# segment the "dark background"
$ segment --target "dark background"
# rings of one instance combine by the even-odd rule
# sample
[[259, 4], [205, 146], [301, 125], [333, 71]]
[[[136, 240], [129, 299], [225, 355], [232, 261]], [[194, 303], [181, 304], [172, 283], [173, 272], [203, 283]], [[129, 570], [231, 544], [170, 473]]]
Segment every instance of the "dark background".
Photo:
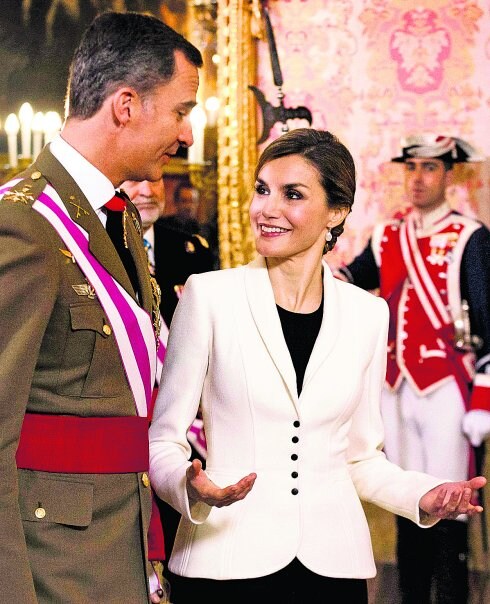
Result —
[[107, 10], [129, 10], [147, 12], [160, 18], [179, 31], [186, 13], [186, 0], [127, 0], [118, 2], [109, 0], [11, 0], [2, 0], [0, 12], [0, 152], [6, 152], [6, 138], [3, 128], [6, 116], [12, 112], [17, 114], [22, 103], [26, 101], [30, 102], [34, 111], [57, 111], [63, 118], [67, 76], [71, 58], [84, 30], [98, 13]]

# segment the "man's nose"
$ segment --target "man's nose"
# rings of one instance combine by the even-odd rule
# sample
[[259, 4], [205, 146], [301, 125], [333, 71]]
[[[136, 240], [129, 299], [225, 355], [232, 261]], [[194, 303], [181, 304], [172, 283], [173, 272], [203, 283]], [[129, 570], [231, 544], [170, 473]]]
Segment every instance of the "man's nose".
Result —
[[188, 116], [183, 120], [181, 129], [178, 138], [180, 144], [185, 147], [190, 147], [194, 141], [192, 132], [192, 128], [190, 119]]

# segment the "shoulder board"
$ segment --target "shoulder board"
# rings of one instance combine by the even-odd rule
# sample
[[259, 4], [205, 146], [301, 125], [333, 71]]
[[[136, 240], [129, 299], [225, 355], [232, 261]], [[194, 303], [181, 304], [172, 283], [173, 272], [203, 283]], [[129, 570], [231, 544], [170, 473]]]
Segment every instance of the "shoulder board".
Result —
[[[41, 172], [34, 167], [36, 166], [32, 166], [25, 171], [10, 181], [14, 182], [13, 186], [6, 192], [2, 198], [4, 202], [18, 203], [26, 205], [32, 205], [39, 195], [44, 189], [47, 183]], [[5, 184], [8, 186], [9, 182]], [[20, 177], [20, 180], [16, 180]]]

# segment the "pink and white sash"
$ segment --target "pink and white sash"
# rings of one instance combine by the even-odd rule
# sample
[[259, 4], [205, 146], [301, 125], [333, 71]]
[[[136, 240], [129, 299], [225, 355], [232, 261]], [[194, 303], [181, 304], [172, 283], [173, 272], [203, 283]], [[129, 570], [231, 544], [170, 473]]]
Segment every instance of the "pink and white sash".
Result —
[[[94, 289], [112, 327], [122, 362], [135, 403], [137, 414], [141, 417], [147, 417], [156, 373], [156, 349], [155, 336], [150, 315], [136, 303], [125, 290], [90, 252], [88, 242], [89, 238], [88, 233], [71, 219], [65, 206], [54, 189], [49, 184], [33, 204], [33, 208], [47, 219], [62, 239], [90, 284]], [[0, 196], [13, 186], [18, 180], [9, 183], [0, 190]]]

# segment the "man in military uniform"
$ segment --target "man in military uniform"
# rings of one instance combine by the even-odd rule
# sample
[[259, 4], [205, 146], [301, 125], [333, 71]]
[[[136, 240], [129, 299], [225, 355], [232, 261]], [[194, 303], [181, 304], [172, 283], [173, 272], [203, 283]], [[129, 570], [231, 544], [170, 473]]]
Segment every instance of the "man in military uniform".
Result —
[[187, 234], [192, 235], [200, 232], [201, 226], [197, 218], [199, 206], [200, 196], [199, 192], [189, 181], [182, 181], [176, 186], [173, 197], [176, 210], [174, 214], [167, 215], [161, 218], [161, 223], [175, 230], [181, 231]]
[[156, 370], [156, 329], [159, 324], [156, 287], [150, 282], [139, 214], [127, 197], [115, 191], [126, 178], [156, 179], [179, 146], [193, 144], [189, 114], [195, 104], [201, 55], [197, 49], [160, 20], [139, 14], [107, 12], [95, 19], [84, 35], [71, 64], [67, 98], [67, 118], [61, 134], [45, 148], [32, 166], [0, 189], [0, 527], [0, 602], [90, 604], [97, 602], [147, 603], [150, 597], [146, 556], [146, 536], [151, 503], [148, 474], [148, 412]]
[[[385, 427], [385, 451], [389, 459], [404, 468], [444, 476], [450, 480], [462, 480], [475, 471], [474, 451], [469, 445], [479, 446], [490, 432], [490, 232], [481, 223], [450, 209], [445, 196], [446, 187], [451, 183], [452, 167], [456, 162], [479, 161], [471, 146], [460, 139], [442, 136], [424, 135], [407, 138], [403, 146], [402, 155], [391, 160], [404, 163], [406, 193], [411, 203], [410, 212], [376, 226], [366, 248], [350, 265], [340, 268], [337, 276], [369, 290], [378, 289], [390, 306], [390, 318], [386, 386], [382, 399], [382, 410]], [[404, 603], [429, 604], [432, 583], [435, 587], [437, 603], [466, 604], [468, 595], [468, 542], [466, 517], [442, 521], [430, 531], [425, 531], [397, 516], [398, 539], [397, 551], [400, 586]]]

